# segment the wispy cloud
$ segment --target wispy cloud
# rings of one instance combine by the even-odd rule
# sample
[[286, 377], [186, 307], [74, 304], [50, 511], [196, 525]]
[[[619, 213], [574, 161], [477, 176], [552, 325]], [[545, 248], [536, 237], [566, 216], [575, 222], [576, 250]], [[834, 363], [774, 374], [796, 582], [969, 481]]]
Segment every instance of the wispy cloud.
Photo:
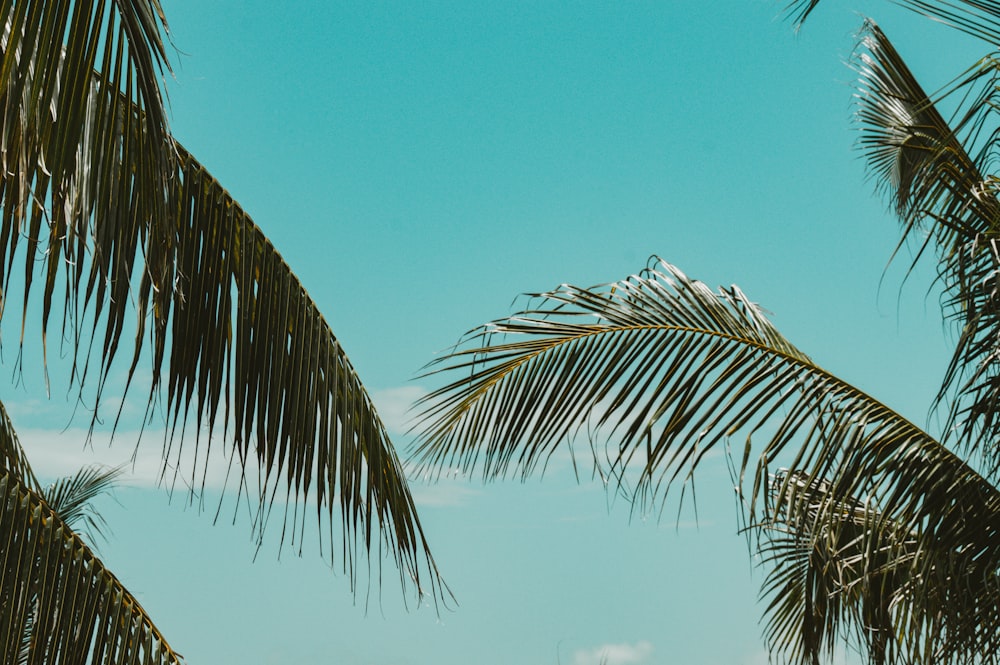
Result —
[[382, 420], [390, 434], [396, 436], [403, 436], [414, 423], [418, 410], [413, 408], [417, 401], [430, 392], [425, 388], [414, 385], [396, 387], [373, 391], [371, 397]]
[[[194, 462], [194, 444], [188, 441], [178, 460], [176, 445], [171, 454], [171, 463], [164, 474], [162, 431], [136, 431], [118, 431], [113, 438], [106, 432], [94, 432], [89, 440], [86, 428], [71, 428], [64, 430], [29, 428], [19, 428], [18, 436], [37, 475], [49, 479], [70, 475], [86, 465], [125, 466], [126, 472], [121, 479], [122, 484], [138, 487], [171, 486], [174, 481], [174, 467], [178, 469], [176, 487], [182, 490], [191, 479]], [[227, 464], [220, 454], [214, 453], [205, 480], [205, 488], [218, 489], [224, 485]], [[201, 486], [205, 447], [202, 441], [202, 449], [199, 453], [197, 483]]]
[[634, 644], [626, 643], [609, 643], [591, 648], [576, 650], [573, 655], [573, 665], [628, 665], [646, 663], [653, 652], [653, 646], [650, 642], [643, 640]]

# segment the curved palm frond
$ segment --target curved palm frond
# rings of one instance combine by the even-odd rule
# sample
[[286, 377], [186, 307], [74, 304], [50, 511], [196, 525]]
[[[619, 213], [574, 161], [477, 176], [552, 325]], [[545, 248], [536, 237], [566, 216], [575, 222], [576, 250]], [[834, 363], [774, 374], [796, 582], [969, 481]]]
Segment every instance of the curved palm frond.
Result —
[[[909, 243], [917, 248], [913, 265], [931, 248], [936, 255], [938, 276], [947, 296], [942, 304], [947, 316], [959, 325], [959, 338], [936, 401], [950, 412], [946, 431], [956, 431], [964, 446], [982, 453], [990, 467], [1000, 468], [1000, 452], [993, 446], [1000, 433], [1000, 419], [995, 418], [1000, 406], [1000, 294], [997, 277], [1000, 273], [1000, 202], [997, 197], [1000, 181], [994, 176], [997, 154], [1000, 63], [995, 56], [986, 57], [932, 97], [925, 92], [884, 33], [869, 19], [864, 26], [857, 54], [859, 143], [880, 192], [889, 195], [902, 225], [901, 247]], [[899, 0], [902, 5], [979, 38], [1000, 47], [1000, 5], [979, 0]], [[787, 7], [801, 24], [820, 0], [798, 0]], [[947, 100], [957, 100], [957, 110], [947, 121], [937, 107]]]
[[0, 529], [4, 539], [0, 568], [0, 661], [15, 662], [19, 656], [26, 656], [25, 662], [57, 665], [95, 662], [123, 664], [140, 662], [157, 664], [182, 663], [182, 658], [172, 650], [137, 601], [40, 496], [20, 483], [12, 473], [0, 473]]
[[[310, 297], [269, 240], [214, 178], [177, 143], [180, 165], [172, 204], [177, 214], [179, 243], [175, 265], [173, 298], [159, 310], [150, 280], [143, 280], [138, 300], [141, 313], [152, 301], [154, 392], [161, 381], [166, 381], [172, 443], [177, 429], [193, 416], [196, 424], [195, 445], [203, 448], [206, 459], [219, 419], [225, 434], [233, 426], [235, 459], [242, 473], [238, 491], [249, 488], [242, 478], [250, 467], [261, 471], [257, 497], [258, 539], [263, 538], [264, 524], [277, 493], [284, 492], [286, 501], [284, 534], [301, 537], [304, 528], [306, 499], [314, 494], [320, 521], [334, 519], [337, 509], [344, 531], [344, 566], [355, 580], [355, 561], [359, 548], [366, 552], [386, 546], [398, 565], [403, 583], [414, 582], [419, 593], [425, 578], [434, 597], [443, 591], [400, 462], [372, 402], [336, 337]], [[170, 346], [166, 375], [160, 373], [170, 339], [185, 341]], [[140, 324], [132, 370], [138, 361], [143, 329]], [[180, 460], [180, 446], [173, 451]]]
[[1000, 47], [1000, 7], [996, 2], [979, 0], [956, 0], [951, 2], [940, 0], [934, 2], [927, 0], [899, 0], [900, 4], [922, 14], [987, 42], [994, 47]]
[[28, 487], [36, 491], [41, 487], [29, 463], [10, 419], [2, 402], [0, 402], [0, 471], [5, 471], [11, 473], [21, 482]]
[[[988, 0], [893, 0], [898, 4], [983, 40], [994, 46], [1000, 46], [1000, 6], [995, 2]], [[790, 15], [796, 28], [801, 27], [821, 0], [793, 0], [785, 6], [785, 12]]]
[[[129, 325], [128, 317], [134, 302], [137, 316], [126, 391], [144, 357], [151, 361], [150, 414], [165, 386], [168, 433], [163, 463], [180, 459], [186, 425], [193, 420], [195, 463], [187, 480], [193, 488], [202, 483], [213, 432], [234, 433], [230, 458], [240, 471], [237, 492], [257, 492], [256, 533], [260, 540], [276, 499], [285, 506], [282, 536], [303, 539], [307, 502], [315, 501], [319, 523], [341, 521], [343, 564], [355, 585], [359, 556], [394, 557], [404, 584], [438, 595], [442, 588], [399, 462], [373, 404], [329, 326], [276, 249], [221, 185], [168, 134], [157, 76], [167, 68], [161, 36], [167, 29], [157, 0], [133, 2], [5, 2], [0, 7], [8, 25], [0, 83], [0, 108], [6, 108], [0, 155], [3, 181], [0, 187], [0, 280], [6, 296], [15, 262], [23, 254], [25, 319], [35, 271], [42, 270], [42, 341], [56, 300], [63, 297], [62, 337], [73, 353], [73, 379], [79, 390], [95, 381], [93, 418]], [[249, 469], [259, 470], [260, 481], [244, 482]]]
[[[825, 539], [842, 517], [845, 501], [860, 501], [872, 509], [863, 546], [869, 548], [895, 543], [901, 531], [913, 535], [910, 549], [895, 552], [891, 564], [914, 579], [939, 578], [954, 585], [968, 583], [968, 577], [955, 577], [956, 567], [973, 560], [987, 571], [1000, 567], [1000, 492], [953, 453], [880, 402], [821, 369], [783, 337], [737, 287], [714, 292], [665, 263], [612, 285], [587, 289], [567, 286], [539, 295], [537, 306], [477, 330], [453, 353], [437, 362], [453, 380], [427, 396], [414, 455], [425, 470], [481, 468], [486, 479], [504, 476], [514, 470], [528, 476], [548, 456], [582, 432], [607, 437], [612, 474], [639, 473], [634, 497], [641, 504], [663, 503], [673, 484], [690, 480], [707, 452], [739, 434], [747, 436], [738, 481], [748, 496], [749, 523], [763, 528], [787, 525], [810, 548], [830, 549]], [[829, 624], [801, 628], [805, 655], [818, 653], [825, 639], [864, 615], [825, 615]], [[931, 607], [931, 587], [918, 585], [892, 597], [898, 607]], [[919, 635], [937, 629], [933, 613], [910, 613], [902, 619], [919, 622]], [[775, 484], [770, 474], [778, 460], [788, 469]], [[754, 455], [754, 438], [765, 440]], [[822, 481], [823, 493], [810, 490]]]

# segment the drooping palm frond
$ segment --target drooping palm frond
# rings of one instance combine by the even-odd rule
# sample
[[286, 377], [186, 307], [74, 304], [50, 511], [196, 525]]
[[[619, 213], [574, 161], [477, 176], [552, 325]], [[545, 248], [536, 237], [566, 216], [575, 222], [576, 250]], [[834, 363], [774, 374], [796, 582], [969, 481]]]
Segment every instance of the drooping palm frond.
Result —
[[[875, 399], [821, 369], [783, 337], [737, 287], [715, 292], [665, 263], [612, 285], [589, 289], [567, 286], [536, 296], [538, 305], [479, 329], [437, 365], [452, 381], [427, 396], [414, 456], [427, 472], [457, 466], [465, 470], [481, 469], [486, 478], [532, 473], [553, 452], [586, 430], [589, 437], [606, 437], [611, 474], [638, 476], [635, 500], [647, 505], [662, 502], [673, 485], [690, 479], [706, 453], [737, 436], [747, 441], [739, 469], [740, 483], [748, 499], [749, 523], [761, 526], [788, 525], [812, 548], [830, 549], [825, 540], [842, 517], [844, 502], [859, 501], [872, 508], [864, 547], [893, 543], [901, 532], [912, 536], [912, 548], [895, 552], [891, 565], [915, 579], [939, 578], [955, 585], [969, 582], [941, 562], [975, 560], [987, 571], [1000, 567], [1000, 492], [948, 449]], [[865, 617], [824, 614], [830, 623], [801, 630], [806, 654], [817, 653], [824, 640]], [[931, 607], [930, 587], [918, 587], [893, 600], [908, 607]], [[894, 616], [893, 628], [916, 621], [920, 630], [935, 630], [932, 614]], [[789, 469], [775, 486], [770, 477], [777, 460]], [[822, 481], [824, 493], [810, 491]]]
[[[127, 342], [133, 303], [136, 323], [126, 390], [144, 358], [149, 358], [152, 381], [148, 398], [152, 407], [165, 387], [168, 436], [164, 462], [175, 465], [184, 444], [195, 446], [195, 462], [184, 481], [197, 488], [215, 433], [233, 434], [230, 452], [239, 474], [237, 492], [257, 492], [256, 532], [259, 539], [276, 500], [285, 506], [283, 535], [302, 541], [307, 502], [315, 500], [321, 532], [325, 521], [342, 523], [342, 564], [355, 584], [359, 556], [393, 557], [405, 584], [439, 593], [440, 583], [395, 451], [368, 395], [329, 326], [276, 249], [228, 193], [167, 131], [158, 77], [167, 68], [162, 37], [167, 27], [157, 0], [131, 2], [5, 2], [0, 7], [8, 25], [0, 77], [0, 105], [5, 111], [0, 157], [0, 283], [7, 298], [16, 262], [23, 260], [25, 313], [36, 274], [41, 273], [42, 337], [46, 339], [54, 303], [62, 298], [62, 338], [70, 349], [77, 388], [97, 383], [90, 398], [95, 421], [113, 362]], [[195, 436], [184, 437], [188, 422]], [[261, 477], [244, 483], [247, 473]]]
[[[943, 303], [946, 315], [958, 324], [957, 344], [938, 396], [938, 405], [946, 405], [950, 421], [945, 431], [955, 431], [968, 449], [981, 451], [990, 467], [1000, 467], [1000, 452], [993, 446], [1000, 433], [1000, 338], [1000, 295], [997, 277], [1000, 273], [1000, 205], [996, 175], [998, 117], [1000, 62], [994, 55], [984, 58], [935, 95], [927, 95], [884, 33], [870, 20], [865, 23], [857, 55], [859, 141], [879, 190], [890, 196], [902, 227], [901, 246], [909, 244], [917, 249], [913, 263], [928, 253], [937, 259], [938, 277], [947, 294]], [[992, 47], [1000, 47], [1000, 4], [978, 0], [899, 0], [902, 5], [988, 42]], [[801, 23], [820, 0], [798, 0], [787, 7]], [[947, 120], [937, 108], [946, 100], [957, 108]]]
[[11, 472], [0, 473], [0, 532], [3, 536], [0, 560], [0, 662], [13, 663], [22, 655], [29, 664], [66, 665], [88, 663], [149, 663], [157, 665], [182, 662], [181, 657], [172, 650], [137, 601], [41, 497], [20, 483]]
[[[201, 445], [207, 458], [213, 431], [234, 432], [234, 457], [243, 476], [252, 468], [260, 471], [257, 515], [264, 521], [277, 492], [286, 495], [285, 527], [293, 540], [304, 531], [306, 497], [315, 496], [320, 521], [339, 519], [343, 527], [344, 565], [355, 579], [355, 556], [386, 546], [398, 565], [404, 584], [413, 581], [421, 592], [424, 579], [435, 596], [442, 590], [399, 459], [371, 400], [339, 342], [306, 291], [265, 235], [222, 187], [190, 154], [177, 144], [181, 167], [172, 204], [177, 214], [179, 239], [175, 271], [176, 289], [163, 310], [152, 306], [154, 391], [160, 381], [167, 383], [167, 407], [171, 420], [170, 440], [189, 418], [195, 420], [195, 445]], [[146, 279], [139, 289], [139, 311], [157, 298]], [[132, 370], [139, 357], [140, 327]], [[169, 365], [161, 378], [160, 371], [166, 357]], [[258, 538], [262, 538], [264, 525], [258, 522]]]
[[[995, 448], [1000, 422], [996, 417], [1000, 403], [1000, 248], [1000, 206], [996, 179], [988, 174], [996, 165], [998, 87], [998, 61], [986, 57], [936, 97], [959, 96], [962, 102], [949, 124], [936, 108], [934, 100], [924, 92], [896, 50], [877, 26], [868, 22], [862, 39], [857, 68], [861, 78], [858, 89], [858, 115], [862, 133], [860, 143], [879, 188], [891, 195], [902, 226], [902, 241], [917, 245], [916, 261], [930, 248], [938, 261], [938, 277], [945, 289], [944, 312], [960, 326], [956, 346], [937, 401], [950, 404], [948, 429], [957, 432], [963, 445], [983, 453], [992, 467], [1000, 463], [1000, 451]], [[967, 150], [976, 149], [974, 158]]]

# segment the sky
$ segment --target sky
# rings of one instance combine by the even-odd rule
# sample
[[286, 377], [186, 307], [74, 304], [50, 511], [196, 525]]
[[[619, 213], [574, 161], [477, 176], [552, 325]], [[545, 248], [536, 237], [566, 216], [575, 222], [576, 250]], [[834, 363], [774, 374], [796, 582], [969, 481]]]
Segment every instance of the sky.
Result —
[[[782, 3], [758, 0], [724, 2], [295, 2], [166, 0], [175, 72], [167, 84], [173, 133], [228, 189], [273, 241], [324, 313], [383, 415], [400, 452], [407, 446], [408, 405], [435, 385], [420, 369], [474, 326], [510, 313], [517, 295], [570, 283], [589, 285], [617, 280], [641, 269], [654, 253], [711, 285], [735, 283], [769, 311], [779, 329], [814, 360], [934, 432], [927, 415], [948, 358], [950, 341], [926, 267], [904, 281], [906, 257], [886, 268], [897, 239], [897, 225], [875, 194], [853, 141], [850, 56], [863, 14], [876, 18], [929, 90], [937, 89], [987, 51], [983, 45], [887, 3], [826, 0], [798, 34], [781, 15]], [[189, 663], [404, 665], [596, 665], [604, 656], [608, 665], [760, 665], [768, 660], [761, 637], [758, 570], [738, 530], [737, 507], [723, 457], [707, 459], [698, 478], [697, 512], [673, 504], [663, 517], [633, 513], [586, 475], [577, 482], [564, 455], [539, 479], [484, 484], [474, 477], [413, 486], [431, 549], [458, 603], [452, 608], [405, 607], [390, 563], [381, 582], [352, 594], [347, 578], [308, 546], [302, 555], [270, 538], [256, 551], [247, 519], [220, 519], [157, 486], [160, 442], [149, 435], [140, 442], [135, 468], [101, 509], [113, 533], [97, 550]], [[97, 432], [92, 450], [82, 446], [87, 422], [59, 389], [59, 357], [50, 358], [53, 391], [47, 398], [30, 327], [24, 375], [14, 380], [18, 318], [9, 312], [3, 322], [2, 398], [37, 470], [47, 478], [72, 471], [86, 461], [122, 462], [134, 451], [135, 431]], [[210, 470], [209, 506], [223, 472]], [[838, 665], [858, 662], [842, 653]]]

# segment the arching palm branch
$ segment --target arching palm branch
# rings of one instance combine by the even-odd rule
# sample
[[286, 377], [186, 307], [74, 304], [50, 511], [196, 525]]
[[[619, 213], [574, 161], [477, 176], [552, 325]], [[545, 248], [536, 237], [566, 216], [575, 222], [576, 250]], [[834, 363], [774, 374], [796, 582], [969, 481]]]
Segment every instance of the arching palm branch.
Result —
[[[141, 362], [148, 362], [152, 377], [148, 395], [151, 408], [165, 392], [168, 440], [165, 464], [180, 458], [182, 445], [195, 446], [196, 465], [186, 483], [204, 482], [205, 461], [218, 433], [230, 438], [229, 453], [238, 470], [237, 491], [257, 505], [256, 533], [260, 539], [276, 495], [287, 502], [280, 538], [302, 536], [307, 502], [314, 501], [321, 532], [330, 521], [342, 525], [342, 564], [354, 586], [366, 556], [379, 567], [383, 556], [394, 558], [403, 585], [438, 597], [442, 590], [400, 464], [368, 394], [321, 313], [271, 243], [222, 186], [169, 133], [160, 78], [169, 72], [164, 36], [168, 27], [158, 0], [57, 2], [4, 0], [0, 2], [3, 59], [0, 80], [0, 315], [15, 283], [23, 284], [21, 344], [32, 337], [28, 327], [39, 323], [43, 345], [47, 344], [53, 310], [62, 310], [60, 337], [72, 352], [74, 386], [92, 405], [96, 421], [102, 391], [123, 345], [129, 360], [126, 387], [130, 386]], [[33, 505], [27, 489], [10, 480], [8, 496], [19, 505]], [[29, 320], [29, 301], [41, 297], [41, 322]], [[250, 472], [261, 477], [257, 487], [243, 479]], [[20, 266], [24, 278], [11, 281]], [[329, 542], [331, 560], [338, 548]]]
[[[993, 576], [1000, 562], [1000, 492], [939, 442], [876, 400], [820, 368], [782, 336], [737, 287], [714, 292], [662, 262], [643, 273], [609, 286], [586, 289], [568, 286], [539, 295], [531, 308], [482, 328], [440, 363], [453, 381], [428, 396], [414, 458], [428, 470], [455, 467], [481, 470], [487, 478], [531, 473], [556, 450], [580, 434], [607, 439], [607, 469], [618, 478], [635, 477], [635, 498], [647, 506], [660, 504], [672, 488], [689, 480], [706, 454], [733, 439], [747, 441], [738, 470], [749, 508], [749, 523], [763, 532], [762, 553], [777, 566], [765, 589], [774, 595], [769, 617], [770, 644], [797, 662], [814, 662], [834, 638], [850, 633], [866, 644], [873, 662], [893, 662], [898, 653], [915, 662], [953, 662], [982, 644], [953, 639], [971, 633], [1000, 634], [1000, 618], [979, 613], [976, 623], [953, 624], [957, 613], [940, 612], [937, 603], [943, 597], [970, 614], [982, 597], [983, 570]], [[818, 575], [834, 577], [823, 588], [807, 582]], [[1000, 599], [995, 581], [989, 576], [992, 603]], [[838, 561], [839, 573], [814, 555]]]

